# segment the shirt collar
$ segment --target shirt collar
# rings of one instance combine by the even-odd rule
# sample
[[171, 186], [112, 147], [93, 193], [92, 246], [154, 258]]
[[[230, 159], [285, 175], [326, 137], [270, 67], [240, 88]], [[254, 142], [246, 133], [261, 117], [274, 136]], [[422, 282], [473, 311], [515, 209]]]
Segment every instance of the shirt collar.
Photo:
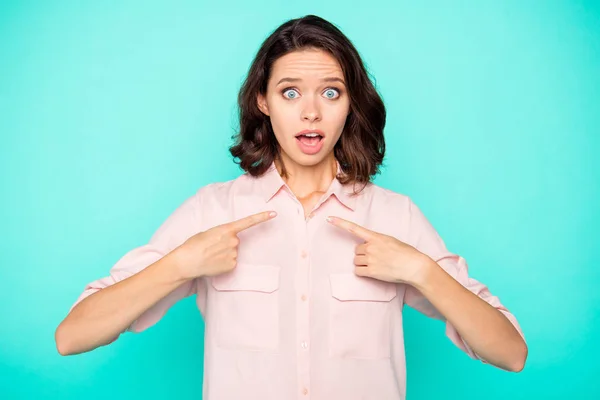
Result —
[[[291, 191], [280, 175], [275, 165], [275, 162], [272, 162], [269, 168], [260, 179], [261, 179], [261, 196], [264, 198], [265, 202], [269, 202], [279, 191], [283, 187], [291, 193]], [[340, 202], [353, 211], [355, 210], [357, 195], [353, 194], [352, 184], [342, 185], [336, 176], [333, 180], [328, 190], [325, 195], [324, 200], [326, 200], [333, 194]], [[336, 159], [337, 169], [337, 174], [342, 172], [340, 164]]]

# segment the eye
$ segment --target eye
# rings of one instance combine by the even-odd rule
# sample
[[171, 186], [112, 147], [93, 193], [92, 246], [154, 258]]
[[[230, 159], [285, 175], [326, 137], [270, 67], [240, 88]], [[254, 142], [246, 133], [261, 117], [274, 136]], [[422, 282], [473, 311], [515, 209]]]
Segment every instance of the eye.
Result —
[[[284, 89], [282, 93], [283, 93], [284, 97], [285, 97], [289, 99], [295, 99], [297, 97], [297, 93], [296, 90], [291, 88], [288, 88]], [[292, 96], [286, 96], [286, 94], [287, 92], [296, 93]]]
[[325, 92], [326, 97], [330, 99], [338, 98], [336, 97], [335, 96], [337, 92], [338, 97], [340, 96], [340, 92], [338, 89], [334, 88], [328, 88]]
[[[339, 89], [332, 87], [328, 88], [324, 91], [324, 93], [326, 98], [331, 99], [337, 99], [340, 95], [341, 97], [341, 92]], [[282, 90], [282, 93], [284, 97], [291, 100], [292, 99], [296, 99], [299, 95], [299, 94], [296, 89], [289, 87]], [[290, 93], [287, 96], [286, 93]]]

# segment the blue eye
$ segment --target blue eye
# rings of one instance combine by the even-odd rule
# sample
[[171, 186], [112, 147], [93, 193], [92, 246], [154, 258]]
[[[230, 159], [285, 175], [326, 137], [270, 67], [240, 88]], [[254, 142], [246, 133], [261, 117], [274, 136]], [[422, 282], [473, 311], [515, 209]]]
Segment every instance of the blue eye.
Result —
[[[292, 99], [296, 99], [299, 95], [299, 94], [296, 89], [289, 87], [282, 90], [282, 93], [284, 97], [291, 100]], [[326, 98], [331, 99], [337, 99], [341, 94], [339, 89], [331, 87], [331, 88], [326, 89], [324, 93], [325, 93]], [[289, 92], [292, 94], [288, 95], [285, 94]], [[337, 98], [336, 96], [337, 93]]]
[[287, 91], [292, 91], [296, 92], [295, 91], [294, 89], [285, 89], [283, 93], [284, 97], [286, 97], [290, 99], [293, 99], [297, 97], [295, 95], [291, 97], [285, 96], [285, 93], [289, 92]]
[[[326, 93], [326, 97], [330, 98], [330, 99], [334, 98], [336, 91], [339, 94], [338, 90], [334, 88], [329, 88], [331, 89], [327, 89], [325, 93]], [[332, 93], [334, 94], [331, 94]]]

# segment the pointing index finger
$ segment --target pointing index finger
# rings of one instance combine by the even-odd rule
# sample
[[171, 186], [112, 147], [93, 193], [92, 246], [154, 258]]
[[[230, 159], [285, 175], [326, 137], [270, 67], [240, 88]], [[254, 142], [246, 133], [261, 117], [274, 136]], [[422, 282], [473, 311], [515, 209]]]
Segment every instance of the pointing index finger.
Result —
[[341, 218], [337, 217], [328, 217], [327, 219], [330, 223], [334, 225], [342, 228], [357, 236], [366, 241], [374, 239], [375, 233], [353, 222], [345, 220]]
[[234, 233], [238, 233], [258, 224], [265, 222], [275, 217], [277, 213], [273, 211], [266, 211], [259, 213], [255, 214], [239, 219], [228, 224], [226, 226], [231, 229]]

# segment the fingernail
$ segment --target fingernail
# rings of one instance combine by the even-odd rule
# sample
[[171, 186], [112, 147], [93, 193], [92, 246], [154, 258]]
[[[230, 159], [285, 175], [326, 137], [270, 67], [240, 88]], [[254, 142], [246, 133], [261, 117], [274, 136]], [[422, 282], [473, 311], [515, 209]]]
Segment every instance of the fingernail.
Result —
[[332, 217], [328, 217], [326, 218], [327, 222], [333, 223], [333, 221]]
[[273, 211], [269, 213], [269, 214], [270, 217], [274, 217], [278, 214], [274, 211]]

